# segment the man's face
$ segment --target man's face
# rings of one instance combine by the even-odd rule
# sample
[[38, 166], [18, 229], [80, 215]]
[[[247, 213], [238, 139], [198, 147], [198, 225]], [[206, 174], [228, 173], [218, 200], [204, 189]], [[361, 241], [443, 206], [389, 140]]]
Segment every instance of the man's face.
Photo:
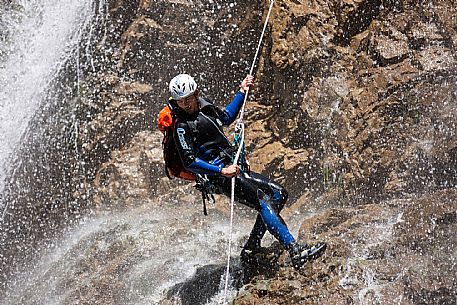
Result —
[[192, 95], [187, 97], [183, 99], [176, 101], [176, 103], [178, 106], [180, 108], [188, 114], [192, 115], [199, 111], [199, 106], [197, 93]]

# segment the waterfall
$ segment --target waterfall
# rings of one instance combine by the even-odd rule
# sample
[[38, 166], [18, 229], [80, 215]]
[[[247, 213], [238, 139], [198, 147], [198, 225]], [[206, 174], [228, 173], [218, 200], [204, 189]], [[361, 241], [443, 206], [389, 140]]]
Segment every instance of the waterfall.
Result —
[[[0, 12], [1, 24], [6, 35], [1, 37], [3, 41], [0, 47], [0, 194], [5, 186], [5, 179], [13, 169], [9, 166], [14, 159], [14, 153], [20, 144], [21, 140], [33, 115], [39, 107], [53, 78], [57, 75], [77, 47], [83, 29], [89, 22], [92, 12], [93, 0], [80, 1], [34, 0], [30, 1], [20, 0]], [[7, 207], [3, 205], [3, 216]]]
[[[91, 39], [93, 23], [102, 4], [95, 0], [78, 1], [64, 0], [20, 0], [0, 5], [0, 178], [0, 284], [4, 287], [15, 285], [10, 281], [10, 275], [20, 270], [21, 260], [31, 253], [38, 254], [39, 250], [30, 242], [38, 239], [40, 235], [46, 235], [40, 228], [48, 225], [40, 222], [36, 215], [41, 212], [31, 210], [29, 205], [38, 205], [43, 202], [33, 196], [26, 200], [27, 204], [11, 199], [10, 184], [18, 185], [12, 179], [20, 165], [29, 160], [21, 158], [21, 150], [38, 151], [40, 143], [33, 143], [32, 137], [37, 133], [37, 122], [51, 122], [60, 115], [49, 111], [44, 113], [42, 109], [52, 109], [54, 105], [66, 103], [68, 99], [61, 99], [60, 88], [54, 84], [66, 73], [69, 64], [72, 64], [75, 82], [79, 82], [83, 69], [78, 58], [82, 52], [85, 58], [90, 58], [89, 50], [81, 46], [88, 45], [82, 42]], [[43, 192], [49, 192], [39, 181], [33, 186], [35, 174], [26, 167], [21, 170], [26, 182], [18, 188], [44, 188]], [[78, 84], [69, 84], [73, 87], [78, 87]]]

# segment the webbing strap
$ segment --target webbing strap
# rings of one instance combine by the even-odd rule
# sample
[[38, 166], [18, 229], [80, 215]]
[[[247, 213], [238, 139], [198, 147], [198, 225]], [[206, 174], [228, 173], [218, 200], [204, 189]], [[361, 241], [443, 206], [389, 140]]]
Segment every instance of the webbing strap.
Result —
[[[226, 276], [225, 283], [223, 304], [227, 304], [227, 297], [229, 280], [231, 248], [234, 207], [235, 178], [233, 177], [231, 183], [230, 223], [229, 227], [228, 240], [227, 259]], [[240, 133], [241, 139], [237, 152], [234, 159], [233, 164], [237, 164], [244, 144], [244, 131], [245, 133], [243, 118], [244, 116], [245, 106], [249, 92], [249, 87], [245, 94], [244, 101], [240, 111], [239, 118], [237, 121], [235, 128], [235, 131]], [[271, 0], [270, 5], [264, 24], [262, 32], [260, 37], [255, 55], [253, 60], [249, 74], [253, 76], [253, 72], [261, 47], [273, 6], [275, 0]]]

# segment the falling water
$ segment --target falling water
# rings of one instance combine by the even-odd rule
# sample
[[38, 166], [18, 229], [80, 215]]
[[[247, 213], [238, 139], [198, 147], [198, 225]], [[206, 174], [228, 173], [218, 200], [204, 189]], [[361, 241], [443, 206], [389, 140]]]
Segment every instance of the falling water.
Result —
[[[88, 28], [97, 12], [94, 11], [95, 1], [90, 0], [84, 1], [58, 0], [26, 1], [19, 0], [0, 5], [1, 42], [0, 47], [0, 172], [1, 218], [0, 235], [1, 239], [0, 256], [1, 262], [0, 271], [2, 288], [15, 285], [9, 281], [9, 272], [14, 273], [20, 264], [20, 253], [35, 251], [34, 246], [24, 240], [34, 239], [35, 233], [28, 222], [24, 219], [24, 215], [32, 219], [33, 213], [15, 215], [19, 204], [7, 197], [9, 181], [23, 160], [19, 157], [19, 151], [30, 144], [28, 143], [29, 133], [34, 133], [33, 121], [40, 111], [61, 101], [56, 98], [59, 94], [54, 93], [53, 81], [60, 76], [70, 61], [76, 56], [75, 51], [79, 47], [84, 33], [91, 32]], [[20, 232], [20, 226], [30, 228], [29, 233]], [[27, 213], [29, 206], [22, 206]], [[26, 237], [21, 244], [16, 243]], [[36, 146], [27, 149], [37, 150]], [[43, 116], [41, 120], [50, 120]], [[55, 112], [49, 115], [55, 116]]]
[[[384, 301], [384, 297], [381, 291], [386, 284], [385, 281], [378, 280], [379, 275], [370, 261], [378, 246], [388, 244], [392, 239], [394, 227], [401, 222], [403, 213], [401, 212], [398, 214], [392, 214], [386, 213], [385, 218], [381, 221], [365, 225], [363, 229], [364, 235], [356, 238], [350, 237], [352, 244], [352, 255], [348, 257], [343, 276], [340, 280], [339, 285], [345, 289], [350, 289], [353, 287], [361, 287], [357, 291], [354, 297], [359, 304], [382, 304]], [[399, 274], [394, 276], [400, 276]]]
[[[18, 1], [7, 10], [1, 13], [1, 23], [7, 36], [2, 37], [4, 41], [0, 47], [0, 186], [0, 192], [5, 188], [5, 179], [13, 169], [9, 167], [14, 159], [14, 152], [18, 147], [30, 121], [33, 115], [40, 105], [54, 76], [61, 70], [67, 60], [72, 56], [72, 52], [79, 41], [82, 30], [87, 24], [88, 20], [91, 15], [92, 1], [50, 0]], [[3, 210], [7, 209], [3, 205]]]

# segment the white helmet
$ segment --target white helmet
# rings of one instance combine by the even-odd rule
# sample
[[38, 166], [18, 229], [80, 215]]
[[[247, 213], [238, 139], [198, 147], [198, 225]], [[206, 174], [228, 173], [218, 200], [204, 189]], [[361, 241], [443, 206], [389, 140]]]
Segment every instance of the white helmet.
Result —
[[179, 74], [172, 79], [169, 84], [169, 88], [172, 99], [176, 100], [180, 100], [187, 97], [192, 95], [197, 89], [197, 85], [193, 78], [190, 75], [186, 74]]

